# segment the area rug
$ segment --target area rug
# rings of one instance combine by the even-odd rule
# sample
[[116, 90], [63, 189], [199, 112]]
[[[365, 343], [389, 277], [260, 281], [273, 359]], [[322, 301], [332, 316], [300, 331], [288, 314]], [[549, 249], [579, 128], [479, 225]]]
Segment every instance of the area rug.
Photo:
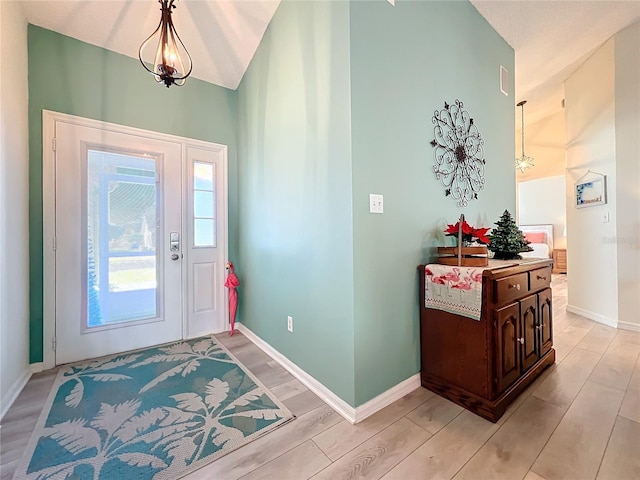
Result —
[[61, 368], [14, 478], [46, 480], [85, 479], [95, 480], [136, 479], [173, 480], [201, 467], [292, 419], [293, 415], [212, 336], [90, 361]]

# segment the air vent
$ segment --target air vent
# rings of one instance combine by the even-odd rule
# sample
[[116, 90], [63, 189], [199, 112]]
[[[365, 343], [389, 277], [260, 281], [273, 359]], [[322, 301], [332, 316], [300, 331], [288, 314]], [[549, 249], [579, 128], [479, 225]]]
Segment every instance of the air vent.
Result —
[[503, 66], [501, 64], [500, 69], [500, 89], [502, 93], [506, 96], [510, 95], [509, 94], [508, 84], [509, 82], [509, 77], [507, 69]]

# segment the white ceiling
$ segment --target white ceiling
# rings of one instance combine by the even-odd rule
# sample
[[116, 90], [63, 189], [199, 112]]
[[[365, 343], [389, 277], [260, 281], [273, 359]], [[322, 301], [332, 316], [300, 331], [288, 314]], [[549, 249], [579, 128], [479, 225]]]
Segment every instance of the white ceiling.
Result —
[[[564, 80], [599, 46], [618, 31], [640, 19], [640, 0], [613, 1], [503, 0], [470, 0], [475, 7], [516, 51], [516, 63], [514, 104], [526, 98], [526, 124], [532, 123], [561, 110]], [[193, 76], [231, 89], [237, 88], [248, 65], [280, 0], [180, 0], [173, 16], [177, 30], [193, 59]], [[137, 59], [138, 46], [155, 28], [159, 20], [159, 3], [155, 0], [22, 0], [27, 20], [31, 23]]]
[[[176, 2], [173, 19], [176, 29], [193, 60], [193, 77], [232, 89], [237, 88], [278, 5], [281, 0], [183, 0]], [[160, 19], [160, 6], [157, 0], [21, 0], [26, 18], [30, 23], [138, 59], [138, 47], [156, 28]]]
[[527, 99], [525, 124], [531, 124], [561, 110], [564, 93], [563, 83], [595, 50], [616, 33], [640, 19], [640, 0], [612, 1], [585, 0], [581, 1], [535, 0], [470, 0], [473, 5], [515, 50], [515, 103]]

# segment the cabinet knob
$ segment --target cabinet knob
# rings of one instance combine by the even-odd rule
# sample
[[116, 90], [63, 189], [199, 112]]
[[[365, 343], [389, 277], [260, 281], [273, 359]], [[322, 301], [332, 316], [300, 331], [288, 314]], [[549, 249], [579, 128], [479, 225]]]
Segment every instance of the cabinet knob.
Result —
[[545, 280], [546, 282], [547, 278], [546, 276], [545, 276], [537, 275], [537, 280]]
[[509, 288], [512, 289], [512, 288], [518, 290], [519, 292], [520, 288], [520, 284], [509, 284]]
[[522, 345], [524, 345], [525, 341], [524, 338], [518, 338], [517, 341]]

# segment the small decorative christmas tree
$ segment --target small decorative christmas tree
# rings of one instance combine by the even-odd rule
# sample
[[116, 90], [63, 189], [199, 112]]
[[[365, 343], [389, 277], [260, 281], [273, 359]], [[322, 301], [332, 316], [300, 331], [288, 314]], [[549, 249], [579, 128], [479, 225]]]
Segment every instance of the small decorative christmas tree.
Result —
[[487, 248], [494, 252], [494, 258], [503, 260], [518, 259], [522, 258], [519, 254], [520, 252], [533, 251], [521, 230], [519, 230], [510, 213], [506, 209], [497, 223], [497, 227], [489, 235], [490, 242]]

